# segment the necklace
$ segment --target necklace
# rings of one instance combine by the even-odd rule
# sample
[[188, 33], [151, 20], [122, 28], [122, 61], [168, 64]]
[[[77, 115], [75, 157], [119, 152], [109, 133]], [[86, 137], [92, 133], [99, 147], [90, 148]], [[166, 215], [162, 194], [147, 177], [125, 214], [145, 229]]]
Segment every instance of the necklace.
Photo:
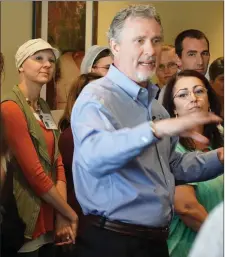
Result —
[[33, 108], [31, 104], [31, 102], [27, 97], [26, 100], [29, 106], [32, 107], [37, 114], [40, 115], [41, 108], [39, 103], [37, 103], [37, 108]]

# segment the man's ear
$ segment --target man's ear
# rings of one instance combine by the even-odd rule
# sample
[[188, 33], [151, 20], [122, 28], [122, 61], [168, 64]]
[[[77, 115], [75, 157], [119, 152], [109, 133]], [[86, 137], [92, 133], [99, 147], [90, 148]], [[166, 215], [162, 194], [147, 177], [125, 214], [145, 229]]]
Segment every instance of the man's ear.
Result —
[[110, 40], [110, 45], [111, 51], [114, 57], [115, 56], [116, 57], [117, 56], [120, 49], [120, 45], [113, 39]]
[[177, 118], [178, 114], [176, 110], [177, 109], [174, 109], [174, 113]]
[[211, 86], [213, 86], [214, 81], [213, 80], [209, 80]]
[[176, 53], [176, 59], [178, 68], [181, 70], [182, 68], [182, 62], [178, 55]]

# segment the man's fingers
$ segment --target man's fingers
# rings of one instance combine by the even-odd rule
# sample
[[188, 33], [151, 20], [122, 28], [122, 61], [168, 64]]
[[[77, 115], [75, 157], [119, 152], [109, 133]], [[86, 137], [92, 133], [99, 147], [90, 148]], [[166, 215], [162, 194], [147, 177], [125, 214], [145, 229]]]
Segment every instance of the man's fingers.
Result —
[[196, 141], [197, 141], [204, 144], [208, 144], [209, 142], [208, 138], [207, 138], [204, 136], [196, 132], [192, 131], [189, 131], [180, 136], [187, 137], [189, 137]]
[[[191, 130], [197, 126], [211, 123], [215, 123], [219, 124], [222, 120], [221, 118], [213, 113], [204, 113], [200, 112], [198, 113], [194, 113], [186, 115], [181, 117], [168, 119], [157, 121], [156, 121], [154, 125], [155, 126], [154, 128], [156, 132], [156, 136], [160, 138], [166, 136], [172, 136], [181, 135], [187, 131], [187, 130]], [[200, 142], [204, 142], [206, 141], [202, 138], [198, 139], [198, 136], [197, 139]], [[194, 137], [197, 135], [193, 135]]]
[[[197, 125], [198, 124], [200, 125], [212, 123], [218, 123], [218, 124], [222, 122], [222, 119], [218, 116], [211, 112], [206, 114], [202, 113], [197, 113], [189, 116], [189, 115], [186, 116], [186, 119], [187, 117], [189, 121], [192, 121], [192, 123]], [[184, 117], [185, 119], [185, 116], [183, 116]]]

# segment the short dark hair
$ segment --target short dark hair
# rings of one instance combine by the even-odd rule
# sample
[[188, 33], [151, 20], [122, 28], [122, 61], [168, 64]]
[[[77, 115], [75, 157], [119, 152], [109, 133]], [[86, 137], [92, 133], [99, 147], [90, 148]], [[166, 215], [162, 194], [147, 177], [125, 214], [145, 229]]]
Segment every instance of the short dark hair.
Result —
[[208, 47], [208, 51], [209, 49], [209, 41], [204, 33], [198, 30], [194, 29], [188, 29], [190, 30], [181, 31], [183, 32], [179, 33], [175, 40], [175, 51], [179, 58], [181, 58], [183, 49], [183, 42], [185, 38], [192, 38], [200, 40], [201, 39], [205, 39], [207, 43]]
[[[163, 99], [163, 105], [170, 115], [171, 117], [175, 117], [174, 110], [175, 108], [173, 94], [173, 89], [175, 85], [179, 78], [184, 77], [195, 77], [202, 81], [207, 90], [208, 98], [210, 106], [212, 112], [219, 116], [220, 116], [221, 110], [221, 106], [218, 99], [216, 94], [212, 87], [211, 87], [209, 82], [205, 77], [204, 75], [194, 70], [183, 70], [171, 78], [166, 87]], [[216, 124], [208, 124], [204, 126], [204, 136], [206, 136], [210, 141], [212, 148], [215, 149], [219, 147], [223, 146], [223, 139], [221, 134], [218, 129]], [[192, 139], [188, 138], [184, 138], [180, 137], [180, 142], [187, 150], [191, 150], [191, 151], [195, 150], [195, 145]]]
[[219, 58], [218, 58], [212, 62], [209, 68], [209, 74], [210, 80], [214, 81], [219, 75], [224, 74], [224, 59], [225, 58], [221, 57]]

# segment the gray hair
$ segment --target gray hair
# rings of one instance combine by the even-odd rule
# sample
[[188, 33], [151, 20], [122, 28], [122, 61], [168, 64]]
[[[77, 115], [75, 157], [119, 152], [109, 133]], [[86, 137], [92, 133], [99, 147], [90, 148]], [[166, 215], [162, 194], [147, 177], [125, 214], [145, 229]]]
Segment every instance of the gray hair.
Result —
[[120, 42], [119, 37], [122, 30], [124, 26], [125, 21], [130, 17], [135, 18], [139, 17], [140, 18], [150, 19], [152, 18], [156, 20], [161, 27], [162, 29], [161, 20], [159, 15], [156, 11], [156, 9], [154, 6], [150, 5], [131, 5], [126, 8], [122, 9], [116, 14], [111, 23], [109, 29], [107, 33], [107, 35], [109, 42], [113, 39], [114, 40], [118, 43]]

